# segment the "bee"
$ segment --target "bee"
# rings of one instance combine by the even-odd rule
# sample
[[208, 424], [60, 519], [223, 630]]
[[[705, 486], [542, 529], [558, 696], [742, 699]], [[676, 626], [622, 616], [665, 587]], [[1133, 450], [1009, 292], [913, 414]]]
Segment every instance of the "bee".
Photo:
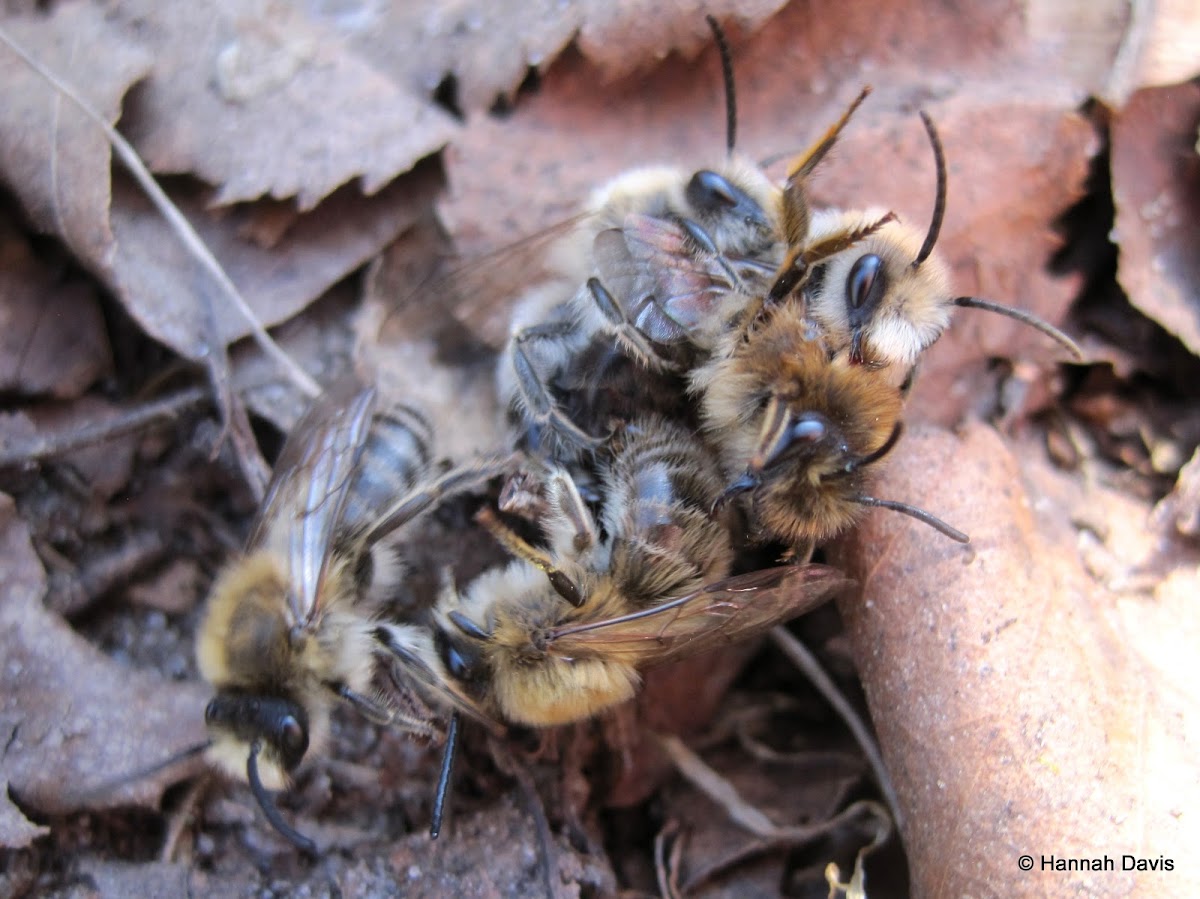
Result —
[[622, 227], [598, 234], [594, 251], [601, 277], [624, 302], [634, 326], [659, 347], [673, 347], [685, 343], [701, 351], [700, 357], [716, 348], [730, 328], [749, 326], [765, 302], [775, 302], [795, 292], [822, 260], [846, 250], [891, 219], [884, 213], [877, 220], [810, 240], [810, 223], [813, 214], [808, 196], [808, 179], [835, 144], [853, 114], [871, 92], [868, 85], [813, 145], [790, 162], [783, 187], [777, 194], [779, 239], [787, 250], [767, 257], [728, 257], [713, 243], [668, 217], [627, 215]]
[[382, 697], [370, 694], [376, 654], [388, 652], [379, 635], [387, 626], [372, 620], [380, 604], [398, 583], [399, 563], [384, 539], [449, 493], [466, 489], [501, 472], [499, 462], [457, 469], [429, 480], [430, 427], [422, 415], [404, 406], [383, 415], [374, 413], [376, 391], [346, 378], [318, 399], [287, 437], [242, 556], [229, 564], [212, 589], [197, 637], [198, 667], [217, 692], [204, 713], [210, 738], [205, 753], [211, 764], [235, 778], [246, 780], [271, 825], [299, 848], [313, 854], [316, 846], [284, 821], [266, 791], [283, 789], [306, 754], [321, 751], [328, 737], [331, 708], [344, 700], [372, 720], [428, 734], [430, 725], [396, 710]]
[[[738, 271], [773, 270], [782, 251], [778, 218], [779, 191], [760, 167], [732, 155], [736, 139], [736, 102], [728, 44], [714, 18], [709, 17], [723, 63], [727, 113], [727, 162], [721, 166], [693, 171], [676, 166], [659, 166], [629, 170], [595, 191], [571, 231], [548, 252], [552, 278], [527, 292], [514, 313], [509, 341], [498, 368], [498, 390], [519, 444], [558, 462], [572, 459], [580, 450], [599, 447], [611, 429], [606, 412], [615, 412], [617, 422], [629, 419], [628, 410], [618, 404], [571, 400], [578, 381], [596, 384], [595, 371], [609, 372], [615, 381], [634, 379], [661, 381], [653, 391], [642, 389], [639, 395], [680, 395], [679, 363], [656, 344], [655, 321], [636, 318], [639, 313], [656, 314], [652, 306], [632, 311], [620, 301], [625, 291], [612, 292], [596, 272], [598, 255], [626, 254], [616, 235], [631, 220], [665, 222], [678, 229], [680, 252], [693, 255], [720, 268], [723, 276], [739, 282]], [[564, 410], [567, 405], [596, 410], [585, 422]]]
[[612, 461], [603, 471], [605, 498], [597, 520], [591, 515], [565, 469], [549, 468], [544, 475], [546, 548], [529, 545], [489, 512], [481, 520], [517, 558], [507, 566], [487, 572], [461, 591], [448, 586], [436, 605], [433, 626], [402, 649], [441, 678], [457, 684], [464, 702], [488, 716], [516, 724], [545, 727], [586, 719], [634, 696], [640, 680], [639, 670], [753, 636], [828, 599], [848, 584], [842, 573], [823, 566], [783, 567], [729, 577], [734, 554], [729, 524], [709, 513], [723, 486], [716, 459], [697, 437], [672, 422], [650, 416], [633, 421], [620, 434]]
[[903, 392], [869, 368], [853, 364], [844, 354], [830, 359], [828, 349], [796, 303], [767, 307], [763, 316], [729, 353], [718, 355], [700, 372], [702, 417], [709, 439], [719, 450], [725, 471], [737, 474], [718, 500], [717, 509], [738, 495], [749, 493], [749, 517], [754, 540], [786, 543], [795, 559], [807, 560], [815, 547], [835, 538], [853, 525], [869, 506], [885, 507], [916, 517], [957, 541], [966, 543], [970, 538], [926, 512], [903, 503], [876, 498], [870, 492], [878, 463], [894, 448], [902, 433]]
[[1076, 359], [1083, 360], [1082, 351], [1072, 339], [1058, 329], [1027, 312], [970, 296], [953, 297], [947, 265], [934, 253], [946, 206], [947, 177], [944, 151], [932, 119], [923, 111], [919, 112], [934, 153], [937, 173], [936, 196], [931, 224], [925, 235], [894, 218], [883, 221], [879, 210], [857, 211], [826, 210], [812, 218], [809, 242], [818, 243], [880, 223], [851, 249], [833, 255], [816, 271], [803, 292], [807, 310], [834, 353], [847, 353], [851, 362], [879, 367], [894, 366], [897, 383], [905, 380], [923, 352], [936, 341], [948, 325], [953, 306], [982, 309], [1002, 314], [1036, 328], [1066, 348]]

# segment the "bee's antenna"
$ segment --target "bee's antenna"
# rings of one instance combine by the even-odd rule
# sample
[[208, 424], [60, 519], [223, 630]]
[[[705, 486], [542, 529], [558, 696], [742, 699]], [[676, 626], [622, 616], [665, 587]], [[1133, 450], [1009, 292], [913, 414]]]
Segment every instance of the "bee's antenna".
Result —
[[1085, 357], [1081, 349], [1075, 341], [1063, 332], [1029, 312], [990, 301], [968, 296], [954, 298], [953, 304], [958, 306], [986, 310], [1006, 316], [1030, 326], [1053, 339], [1068, 350], [1077, 360], [1083, 361]]
[[846, 471], [848, 473], [874, 463], [885, 456], [895, 447], [903, 433], [903, 422], [897, 421], [889, 437], [881, 447], [865, 456], [853, 461]]
[[460, 719], [460, 714], [456, 711], [451, 713], [449, 721], [441, 768], [439, 773], [431, 815], [430, 838], [437, 839], [440, 833], [443, 821], [447, 796], [452, 777], [454, 764], [457, 753]]
[[211, 746], [211, 741], [207, 740], [200, 743], [184, 748], [163, 760], [143, 769], [124, 774], [89, 789], [75, 797], [78, 802], [85, 803], [95, 798], [109, 794], [128, 784], [140, 781], [202, 754]]
[[947, 175], [944, 151], [932, 118], [922, 109], [919, 113], [931, 143], [935, 157], [937, 176], [937, 183], [935, 205], [932, 220], [924, 242], [911, 267], [916, 269], [926, 260], [932, 251], [939, 235], [945, 211], [947, 191]]
[[261, 748], [261, 741], [256, 740], [251, 746], [247, 761], [247, 777], [252, 793], [270, 824], [286, 839], [308, 856], [314, 857], [318, 854], [316, 844], [293, 828], [285, 821], [260, 779], [257, 761]]
[[735, 86], [731, 52], [725, 34], [714, 16], [707, 14], [706, 19], [716, 42], [721, 62], [726, 104], [726, 139], [727, 151], [731, 156], [736, 146], [736, 137], [737, 115]]
[[970, 542], [969, 536], [948, 524], [930, 513], [914, 506], [898, 501], [885, 500], [863, 495], [853, 497], [853, 501], [863, 505], [893, 510], [910, 516], [936, 529], [944, 535], [957, 542], [965, 544]]

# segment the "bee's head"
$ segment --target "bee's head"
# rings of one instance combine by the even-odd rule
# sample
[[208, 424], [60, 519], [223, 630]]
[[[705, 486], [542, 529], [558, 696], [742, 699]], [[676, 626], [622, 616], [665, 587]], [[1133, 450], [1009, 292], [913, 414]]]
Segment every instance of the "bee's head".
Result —
[[218, 693], [206, 707], [205, 718], [212, 742], [208, 757], [220, 768], [238, 779], [248, 780], [247, 760], [254, 745], [259, 745], [257, 765], [263, 785], [268, 789], [277, 790], [285, 788], [291, 773], [299, 764], [309, 747], [310, 736], [308, 715], [301, 704], [289, 698], [226, 690]]
[[692, 175], [685, 189], [688, 211], [685, 217], [693, 220], [710, 236], [719, 252], [734, 255], [754, 255], [765, 251], [775, 242], [774, 223], [766, 208], [770, 206], [768, 198], [772, 189], [768, 184], [760, 184], [766, 177], [750, 169], [745, 172], [731, 172], [728, 176], [713, 170], [699, 170]]
[[290, 842], [308, 855], [316, 855], [316, 845], [285, 822], [267, 791], [286, 788], [291, 772], [299, 765], [309, 746], [309, 728], [308, 715], [299, 703], [289, 698], [252, 694], [224, 689], [210, 701], [204, 716], [212, 739], [207, 755], [214, 764], [234, 777], [247, 780], [255, 798], [271, 825]]

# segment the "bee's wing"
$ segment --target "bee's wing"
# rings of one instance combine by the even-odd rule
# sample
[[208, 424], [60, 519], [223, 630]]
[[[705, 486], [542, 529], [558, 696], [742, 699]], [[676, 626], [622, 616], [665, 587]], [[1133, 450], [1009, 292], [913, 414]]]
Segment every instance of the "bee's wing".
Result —
[[468, 322], [486, 319], [506, 302], [517, 296], [542, 277], [552, 275], [554, 261], [550, 252], [557, 242], [567, 237], [593, 217], [594, 212], [584, 211], [514, 241], [498, 249], [472, 257], [457, 256], [442, 260], [440, 271], [425, 279], [401, 305], [405, 306], [426, 302], [454, 311], [456, 318]]
[[274, 469], [273, 475], [247, 543], [248, 550], [268, 546], [285, 556], [291, 585], [287, 600], [295, 624], [308, 624], [319, 615], [318, 599], [334, 538], [361, 452], [369, 433], [376, 392], [348, 377], [337, 382], [316, 400], [288, 435]]
[[827, 601], [854, 583], [841, 572], [828, 566], [811, 564], [800, 566], [781, 566], [724, 579], [683, 597], [646, 610], [602, 621], [553, 629], [545, 638], [546, 651], [561, 657], [619, 657], [636, 666], [663, 663], [750, 638]]
[[594, 241], [593, 250], [600, 279], [613, 294], [622, 299], [635, 326], [655, 342], [670, 344], [685, 341], [719, 309], [723, 297], [732, 289], [718, 264], [693, 248], [686, 233], [678, 224], [666, 219], [631, 213], [625, 218], [624, 228], [603, 230]]

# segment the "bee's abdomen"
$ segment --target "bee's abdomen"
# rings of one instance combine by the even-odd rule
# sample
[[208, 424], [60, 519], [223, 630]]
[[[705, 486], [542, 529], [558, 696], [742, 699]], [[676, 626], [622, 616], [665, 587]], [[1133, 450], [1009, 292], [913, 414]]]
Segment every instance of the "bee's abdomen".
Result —
[[384, 511], [413, 488], [421, 479], [429, 464], [431, 452], [432, 430], [428, 420], [416, 410], [406, 406], [399, 406], [375, 417], [348, 495], [342, 523], [345, 530], [351, 533], [370, 527]]

